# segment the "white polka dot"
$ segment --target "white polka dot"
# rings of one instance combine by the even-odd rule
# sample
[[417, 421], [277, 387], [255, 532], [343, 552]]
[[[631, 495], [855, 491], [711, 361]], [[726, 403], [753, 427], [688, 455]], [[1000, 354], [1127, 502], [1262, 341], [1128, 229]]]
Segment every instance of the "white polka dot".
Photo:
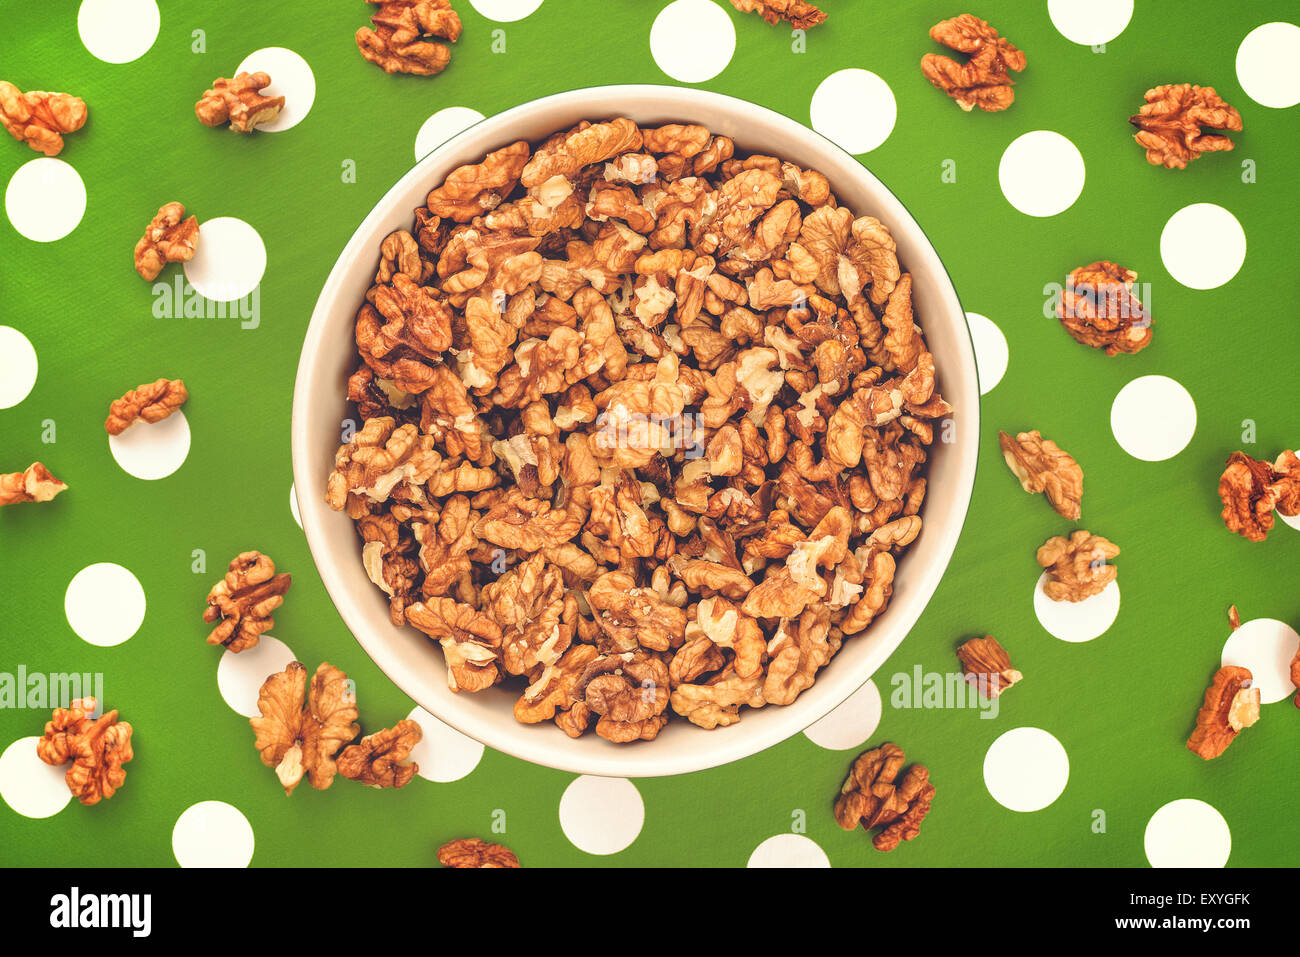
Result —
[[1146, 461], [1163, 461], [1177, 454], [1185, 448], [1195, 433], [1197, 421], [1196, 404], [1188, 392], [1177, 380], [1161, 375], [1148, 375], [1131, 380], [1117, 393], [1111, 408], [1111, 429], [1119, 445], [1133, 457]]
[[414, 154], [417, 161], [454, 136], [484, 118], [483, 114], [469, 107], [451, 106], [439, 110], [424, 121], [416, 136], [414, 148]]
[[1011, 205], [1021, 212], [1034, 217], [1049, 217], [1065, 211], [1077, 200], [1084, 186], [1086, 175], [1084, 160], [1076, 146], [1060, 133], [1048, 130], [1037, 130], [1020, 135], [1003, 152], [999, 165], [999, 181], [1002, 192]]
[[817, 746], [830, 750], [844, 750], [857, 747], [870, 738], [878, 726], [882, 715], [882, 702], [878, 687], [869, 679], [863, 686], [836, 708], [804, 731], [805, 736]]
[[828, 857], [819, 845], [804, 835], [788, 833], [776, 835], [765, 840], [754, 849], [747, 863], [747, 868], [830, 868], [830, 863]]
[[991, 320], [980, 314], [967, 312], [966, 317], [976, 356], [979, 383], [981, 395], [989, 393], [1002, 379], [1007, 369], [1009, 361], [1009, 349], [1007, 341], [1000, 328]]
[[865, 69], [849, 68], [832, 73], [821, 82], [814, 92], [810, 106], [811, 125], [818, 132], [852, 154], [866, 153], [880, 146], [892, 132], [897, 116], [897, 104], [891, 88], [879, 75]]
[[218, 663], [217, 678], [219, 692], [228, 706], [237, 713], [250, 718], [259, 715], [258, 700], [260, 689], [269, 676], [280, 672], [296, 659], [291, 649], [281, 641], [268, 634], [262, 634], [257, 646], [239, 653], [225, 650]]
[[20, 332], [12, 327], [0, 325], [0, 409], [13, 407], [23, 401], [30, 393], [37, 379], [39, 365], [36, 353], [29, 340]]
[[564, 792], [559, 805], [559, 820], [565, 836], [577, 848], [593, 855], [606, 855], [616, 853], [631, 845], [642, 829], [645, 813], [643, 801], [634, 784], [626, 779], [583, 775], [571, 782]]
[[527, 17], [541, 6], [543, 0], [470, 0], [470, 5], [482, 16], [488, 19], [499, 22], [513, 22]]
[[143, 622], [146, 610], [146, 598], [142, 586], [132, 573], [120, 565], [108, 562], [87, 565], [72, 578], [65, 592], [65, 615], [72, 630], [85, 641], [93, 645], [104, 647], [118, 645], [132, 637]]
[[1291, 662], [1300, 647], [1300, 637], [1294, 629], [1283, 621], [1269, 618], [1260, 618], [1244, 622], [1230, 634], [1223, 648], [1220, 664], [1246, 667], [1251, 671], [1255, 687], [1260, 690], [1262, 703], [1269, 704], [1284, 700], [1296, 693], [1296, 687], [1291, 683], [1290, 670]]
[[160, 25], [159, 9], [155, 0], [83, 0], [78, 11], [78, 30], [83, 44], [92, 55], [102, 61], [115, 64], [131, 62], [148, 52], [156, 40]]
[[1102, 635], [1116, 619], [1120, 605], [1120, 592], [1118, 582], [1111, 582], [1103, 591], [1080, 602], [1058, 601], [1049, 598], [1044, 590], [1048, 575], [1044, 571], [1035, 584], [1033, 603], [1036, 616], [1048, 633], [1061, 640], [1072, 643], [1078, 643], [1090, 641]]
[[111, 453], [120, 467], [130, 475], [145, 480], [157, 480], [173, 474], [186, 460], [191, 443], [191, 434], [184, 412], [178, 409], [166, 418], [156, 423], [146, 423], [139, 420], [120, 434], [108, 436]]
[[1256, 27], [1243, 40], [1238, 49], [1236, 59], [1236, 72], [1239, 84], [1250, 98], [1261, 105], [1272, 108], [1288, 108], [1300, 103], [1300, 72], [1295, 68], [1300, 55], [1300, 26], [1286, 22], [1272, 22]]
[[65, 779], [67, 767], [49, 766], [38, 757], [37, 747], [40, 737], [32, 736], [18, 739], [9, 745], [0, 756], [0, 796], [13, 811], [27, 818], [46, 818], [56, 814], [73, 798]]
[[261, 237], [251, 225], [235, 217], [221, 217], [201, 223], [195, 256], [183, 265], [187, 280], [206, 299], [226, 302], [242, 298], [252, 292], [260, 282], [266, 269], [266, 249]]
[[16, 231], [34, 242], [53, 242], [69, 234], [80, 222], [85, 212], [87, 201], [85, 185], [76, 170], [64, 161], [47, 156], [25, 162], [11, 177], [5, 195], [5, 213]]
[[428, 780], [441, 783], [452, 782], [465, 777], [477, 767], [484, 753], [484, 745], [447, 725], [418, 706], [407, 717], [419, 724], [423, 732], [422, 738], [412, 751], [412, 758], [418, 763], [420, 776]]
[[177, 820], [172, 833], [173, 854], [181, 867], [214, 868], [246, 868], [253, 857], [255, 842], [253, 829], [244, 815], [235, 807], [225, 802], [211, 800], [197, 803], [186, 809]]
[[1227, 209], [1211, 203], [1196, 203], [1180, 209], [1168, 220], [1161, 233], [1160, 252], [1164, 266], [1173, 278], [1188, 288], [1202, 290], [1217, 288], [1231, 280], [1241, 268], [1246, 255], [1247, 241], [1240, 223]]
[[1231, 835], [1227, 822], [1213, 806], [1196, 799], [1184, 798], [1167, 803], [1153, 814], [1145, 828], [1144, 847], [1146, 856], [1152, 867], [1164, 868], [1207, 867], [1224, 867], [1231, 853]]
[[713, 0], [675, 0], [658, 13], [652, 25], [649, 40], [652, 55], [658, 67], [671, 78], [686, 83], [700, 83], [716, 77], [729, 63], [735, 50], [736, 40], [734, 27], [727, 13]]
[[235, 72], [263, 72], [269, 75], [272, 82], [260, 92], [267, 96], [285, 96], [285, 103], [275, 121], [257, 125], [257, 131], [276, 132], [287, 130], [299, 124], [308, 114], [314, 102], [316, 86], [313, 72], [307, 62], [296, 52], [282, 47], [267, 47], [250, 54], [240, 63]]
[[1065, 789], [1069, 775], [1069, 760], [1064, 748], [1054, 736], [1043, 730], [1031, 727], [1021, 727], [1006, 732], [996, 739], [987, 751], [983, 766], [985, 785], [993, 799], [1010, 810], [1021, 812], [1038, 811], [1052, 804]]
[[300, 529], [302, 528], [302, 522], [300, 510], [297, 498], [295, 485], [291, 483], [289, 494], [289, 506], [293, 519]]
[[1048, 5], [1049, 16], [1057, 30], [1067, 39], [1077, 44], [1092, 46], [1104, 44], [1118, 37], [1128, 25], [1134, 10], [1134, 0], [1049, 0]]

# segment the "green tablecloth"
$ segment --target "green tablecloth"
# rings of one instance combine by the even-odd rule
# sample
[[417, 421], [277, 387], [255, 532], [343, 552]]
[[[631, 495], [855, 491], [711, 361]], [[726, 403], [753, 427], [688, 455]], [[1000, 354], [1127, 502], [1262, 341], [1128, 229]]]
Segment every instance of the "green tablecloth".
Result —
[[[18, 336], [0, 331], [0, 471], [42, 460], [71, 488], [54, 502], [0, 512], [0, 672], [102, 672], [106, 701], [136, 727], [126, 786], [110, 801], [32, 818], [0, 805], [0, 860], [7, 864], [162, 865], [184, 862], [251, 859], [253, 865], [428, 865], [445, 839], [472, 834], [508, 843], [527, 865], [743, 865], [751, 859], [859, 865], [1143, 865], [1176, 847], [1201, 863], [1240, 865], [1292, 865], [1300, 827], [1293, 810], [1300, 715], [1285, 696], [1219, 760], [1203, 763], [1182, 746], [1230, 633], [1225, 610], [1235, 602], [1247, 627], [1236, 639], [1269, 698], [1278, 696], [1300, 613], [1294, 579], [1300, 536], [1282, 521], [1263, 545], [1224, 530], [1215, 489], [1225, 456], [1238, 447], [1266, 459], [1297, 442], [1294, 174], [1300, 129], [1284, 88], [1266, 82], [1270, 62], [1297, 63], [1296, 34], [1282, 27], [1247, 33], [1297, 14], [1295, 3], [1140, 2], [1128, 25], [1100, 48], [1079, 44], [1077, 7], [1103, 32], [1119, 4], [984, 2], [973, 8], [1028, 54], [1011, 110], [966, 115], [920, 75], [930, 25], [962, 10], [946, 4], [825, 0], [830, 19], [805, 40], [711, 0], [547, 0], [523, 19], [504, 19], [536, 3], [458, 0], [465, 31], [440, 77], [388, 76], [359, 57], [352, 35], [372, 10], [364, 3], [163, 3], [157, 39], [133, 61], [110, 64], [147, 45], [152, 0], [121, 2], [104, 24], [69, 0], [11, 10], [0, 46], [0, 75], [24, 89], [68, 90], [86, 99], [91, 117], [50, 167], [17, 142], [0, 142], [8, 215], [0, 221], [0, 322], [30, 343], [40, 370], [27, 394], [31, 362]], [[704, 773], [624, 784], [585, 781], [432, 734], [436, 777], [383, 793], [345, 783], [287, 798], [254, 752], [247, 721], [224, 700], [201, 614], [205, 593], [237, 551], [258, 547], [295, 577], [273, 633], [310, 667], [328, 659], [355, 678], [366, 727], [385, 727], [413, 710], [352, 639], [328, 600], [290, 507], [289, 409], [299, 348], [319, 287], [353, 228], [416, 157], [417, 133], [434, 113], [456, 106], [486, 115], [564, 88], [617, 82], [669, 82], [726, 64], [700, 86], [749, 99], [831, 132], [859, 156], [904, 201], [932, 238], [975, 322], [987, 389], [1004, 339], [1007, 370], [983, 398], [980, 468], [969, 518], [949, 571], [920, 623], [875, 677], [884, 710], [874, 730], [868, 690], [816, 738], [799, 735], [755, 757]], [[1117, 542], [1121, 604], [1113, 624], [1095, 641], [1058, 641], [1035, 614], [1036, 545], [1072, 526], [1019, 488], [998, 455], [996, 431], [1038, 428], [1076, 456], [1087, 473], [1082, 525]], [[179, 199], [205, 223], [228, 216], [252, 226], [267, 250], [255, 329], [235, 318], [156, 318], [167, 307], [131, 269], [130, 251], [155, 209]], [[859, 747], [886, 739], [929, 766], [939, 793], [919, 839], [886, 856], [833, 822], [829, 805]], [[1153, 345], [1137, 356], [1110, 358], [1074, 343], [1044, 311], [1048, 290], [1073, 268], [1104, 257], [1137, 270], [1155, 319]], [[297, 126], [245, 138], [195, 122], [193, 101], [251, 52], [287, 47], [309, 64], [316, 98]], [[1207, 155], [1180, 172], [1148, 166], [1127, 122], [1149, 87], [1173, 81], [1212, 85], [1245, 119], [1233, 152]], [[976, 709], [895, 707], [894, 675], [952, 672], [959, 640], [993, 633], [1025, 676], [988, 720]], [[166, 469], [186, 424], [191, 440], [182, 465], [166, 478], [142, 480], [118, 465], [101, 426], [110, 399], [162, 375], [184, 378], [192, 394], [183, 416], [121, 453], [133, 470]], [[0, 793], [32, 814], [51, 811], [50, 774], [34, 785], [30, 740], [0, 758]], [[79, 178], [87, 194], [84, 215], [63, 239], [34, 242], [68, 206], [67, 190], [42, 191]], [[41, 733], [47, 710], [0, 708], [0, 748]], [[999, 164], [1012, 199], [1069, 207], [1050, 216], [1026, 215], [1003, 194]], [[705, 39], [703, 55], [673, 55], [681, 24]], [[1069, 143], [1080, 153], [1087, 178], [1071, 204]], [[425, 147], [473, 113], [460, 110], [425, 131]]]

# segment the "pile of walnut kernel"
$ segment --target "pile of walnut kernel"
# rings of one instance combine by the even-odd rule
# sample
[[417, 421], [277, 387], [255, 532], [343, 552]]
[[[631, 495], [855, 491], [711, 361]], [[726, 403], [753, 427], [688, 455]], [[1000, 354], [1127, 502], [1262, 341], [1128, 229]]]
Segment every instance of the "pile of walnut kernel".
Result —
[[377, 275], [355, 320], [359, 363], [347, 386], [363, 425], [338, 451], [326, 500], [355, 520], [368, 576], [389, 596], [393, 623], [414, 625], [442, 644], [452, 690], [475, 692], [509, 680], [521, 688], [514, 715], [525, 724], [552, 720], [573, 738], [591, 729], [613, 742], [653, 739], [674, 713], [706, 729], [737, 722], [741, 707], [792, 703], [847, 639], [864, 631], [889, 602], [898, 557], [920, 532], [925, 466], [937, 421], [953, 411], [935, 390], [935, 365], [913, 317], [910, 276], [900, 270], [892, 237], [882, 222], [839, 206], [824, 175], [767, 155], [738, 156], [733, 141], [694, 124], [646, 128], [621, 117], [556, 133], [537, 147], [518, 141], [451, 172], [415, 213], [415, 226], [383, 241]]

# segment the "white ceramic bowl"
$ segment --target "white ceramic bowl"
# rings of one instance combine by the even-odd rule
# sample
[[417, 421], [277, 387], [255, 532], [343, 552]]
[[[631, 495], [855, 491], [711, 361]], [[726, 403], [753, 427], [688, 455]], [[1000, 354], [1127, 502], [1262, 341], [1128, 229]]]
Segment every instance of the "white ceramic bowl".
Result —
[[[367, 653], [399, 687], [435, 717], [488, 746], [531, 762], [579, 773], [639, 777], [685, 773], [724, 764], [763, 750], [807, 728], [859, 689], [906, 636], [934, 592], [954, 550], [968, 506], [976, 469], [979, 399], [974, 355], [962, 307], [935, 249], [899, 200], [854, 158], [812, 130], [778, 113], [728, 96], [692, 89], [649, 84], [580, 89], [529, 102], [479, 122], [430, 153], [392, 187], [355, 231], [329, 275], [312, 314], [298, 368], [292, 415], [293, 471], [303, 527], [319, 573], [339, 613]], [[584, 119], [606, 118], [625, 115], [644, 125], [676, 121], [699, 123], [733, 138], [739, 149], [776, 155], [826, 174], [838, 199], [856, 213], [878, 217], [893, 231], [902, 265], [913, 274], [915, 310], [937, 364], [941, 392], [954, 406], [955, 441], [933, 445], [922, 534], [902, 558], [889, 607], [864, 634], [849, 639], [814, 684], [789, 706], [746, 710], [738, 725], [707, 731], [674, 719], [654, 741], [615, 745], [591, 733], [572, 740], [552, 724], [524, 725], [513, 719], [512, 706], [520, 691], [497, 687], [474, 695], [449, 691], [441, 649], [413, 627], [396, 628], [389, 621], [386, 597], [366, 578], [352, 521], [324, 503], [325, 485], [348, 410], [344, 383], [356, 364], [353, 330], [355, 313], [374, 276], [381, 240], [395, 229], [411, 227], [413, 211], [448, 172], [514, 140], [535, 141]]]

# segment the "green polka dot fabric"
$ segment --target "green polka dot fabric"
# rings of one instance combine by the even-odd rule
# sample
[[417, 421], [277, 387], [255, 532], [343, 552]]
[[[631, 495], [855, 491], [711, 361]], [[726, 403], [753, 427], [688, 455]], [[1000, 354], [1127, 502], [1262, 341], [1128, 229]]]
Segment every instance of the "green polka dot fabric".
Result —
[[[1010, 110], [966, 113], [920, 74], [930, 26], [965, 9], [942, 4], [824, 0], [829, 21], [803, 35], [712, 0], [455, 0], [465, 30], [441, 76], [389, 76], [360, 57], [352, 36], [374, 9], [361, 1], [261, 5], [87, 0], [11, 10], [0, 46], [0, 74], [23, 90], [65, 90], [86, 100], [90, 120], [53, 159], [0, 141], [0, 472], [42, 461], [70, 487], [53, 502], [0, 509], [2, 682], [68, 672], [102, 677], [102, 700], [136, 728], [126, 783], [111, 800], [83, 808], [34, 750], [50, 711], [9, 694], [0, 710], [0, 792], [7, 865], [431, 865], [445, 840], [472, 835], [508, 844], [526, 865], [918, 866], [941, 865], [1292, 865], [1300, 830], [1293, 804], [1299, 718], [1287, 669], [1298, 644], [1300, 521], [1281, 519], [1263, 544], [1225, 530], [1215, 489], [1227, 455], [1238, 448], [1265, 460], [1296, 444], [1300, 325], [1294, 318], [1294, 167], [1300, 151], [1300, 32], [1294, 0], [1228, 5], [1207, 0], [983, 0], [973, 8], [1028, 55]], [[472, 122], [546, 93], [619, 82], [697, 85], [777, 109], [840, 144], [892, 188], [934, 241], [966, 308], [982, 381], [980, 466], [969, 517], [949, 570], [920, 622], [875, 677], [825, 719], [767, 752], [706, 772], [647, 781], [577, 777], [489, 751], [421, 711], [373, 665], [340, 621], [314, 570], [291, 490], [290, 405], [299, 350], [320, 286], [354, 227], [414, 161]], [[296, 656], [312, 668], [326, 659], [352, 676], [368, 730], [412, 716], [423, 726], [418, 778], [398, 792], [346, 783], [286, 796], [252, 746], [258, 684]], [[854, 756], [888, 739], [929, 768], [938, 793], [918, 839], [886, 855], [834, 822], [830, 807]], [[1153, 343], [1138, 355], [1111, 357], [1073, 342], [1052, 315], [1052, 298], [1070, 270], [1102, 258], [1132, 268], [1155, 321]], [[1179, 172], [1149, 165], [1127, 121], [1153, 85], [1188, 82], [1214, 87], [1244, 118], [1232, 151], [1207, 154]], [[272, 635], [238, 657], [205, 645], [204, 598], [233, 555], [255, 547], [294, 577]], [[1082, 521], [1071, 524], [1019, 487], [998, 453], [997, 430], [1039, 430], [1076, 456], [1086, 475]], [[1118, 583], [1078, 605], [1047, 601], [1033, 553], [1046, 538], [1080, 526], [1119, 544]], [[1248, 665], [1262, 694], [1262, 718], [1216, 760], [1203, 762], [1183, 747], [1206, 686], [1221, 662]], [[288, 103], [278, 119], [250, 137], [199, 125], [192, 106], [216, 76], [265, 70]], [[956, 645], [984, 633], [998, 637], [1025, 678], [989, 708], [925, 695], [928, 677], [957, 671]], [[177, 199], [201, 221], [198, 256], [146, 283], [133, 271], [130, 252], [155, 209]], [[181, 413], [110, 439], [101, 427], [111, 399], [156, 377], [183, 378], [192, 395]]]

